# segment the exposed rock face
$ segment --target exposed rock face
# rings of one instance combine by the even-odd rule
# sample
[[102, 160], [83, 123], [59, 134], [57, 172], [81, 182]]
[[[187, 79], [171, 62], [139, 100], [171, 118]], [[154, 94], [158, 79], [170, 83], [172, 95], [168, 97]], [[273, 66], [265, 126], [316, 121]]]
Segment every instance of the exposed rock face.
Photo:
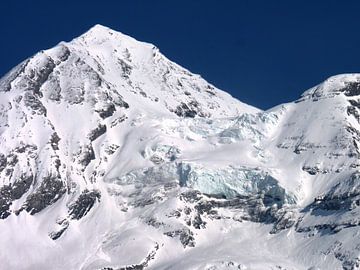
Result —
[[105, 119], [112, 116], [116, 110], [116, 108], [114, 104], [110, 104], [108, 107], [104, 108], [101, 109], [97, 111], [99, 114], [101, 118]]
[[204, 116], [201, 112], [201, 110], [199, 113], [199, 107], [198, 109], [199, 104], [195, 101], [193, 101], [188, 104], [183, 103], [177, 107], [175, 111], [176, 115], [180, 116], [181, 117], [186, 117], [193, 118], [197, 115], [204, 117], [202, 116]]
[[346, 96], [359, 96], [360, 94], [360, 83], [358, 82], [348, 82], [344, 88], [342, 90]]
[[69, 206], [69, 214], [71, 218], [72, 219], [76, 219], [78, 220], [85, 216], [91, 209], [94, 205], [96, 201], [100, 201], [101, 196], [99, 191], [94, 190], [92, 191], [86, 190], [81, 193], [79, 197], [73, 204]]
[[42, 180], [41, 184], [32, 194], [28, 196], [26, 201], [24, 205], [24, 209], [31, 214], [35, 214], [39, 212], [50, 205], [51, 205], [61, 198], [66, 191], [64, 184], [62, 180], [56, 177], [52, 176], [47, 176]]
[[184, 248], [189, 247], [194, 247], [195, 245], [195, 240], [193, 236], [193, 232], [188, 229], [182, 229], [184, 230], [179, 229], [181, 230], [170, 231], [163, 233], [166, 235], [173, 238], [176, 237], [178, 237], [181, 243], [184, 247]]
[[9, 210], [11, 205], [14, 200], [18, 200], [19, 199], [29, 190], [31, 185], [33, 182], [33, 177], [31, 174], [30, 176], [22, 175], [20, 179], [16, 182], [13, 184], [6, 185], [1, 188], [0, 191], [0, 218], [3, 219], [8, 217], [11, 213]]
[[33, 94], [28, 92], [24, 94], [24, 102], [25, 106], [29, 108], [34, 114], [46, 115], [46, 109], [39, 99]]
[[92, 160], [95, 160], [95, 154], [93, 148], [91, 144], [87, 145], [82, 146], [78, 153], [78, 157], [79, 163], [83, 166], [83, 170], [90, 164]]
[[89, 212], [94, 206], [96, 202], [100, 202], [101, 194], [98, 190], [94, 190], [90, 191], [85, 189], [76, 200], [76, 201], [69, 205], [68, 210], [68, 214], [66, 218], [61, 218], [56, 222], [59, 226], [58, 230], [52, 231], [49, 235], [49, 237], [54, 240], [59, 239], [63, 235], [70, 225], [73, 220], [79, 220], [88, 214]]
[[107, 130], [106, 125], [101, 125], [101, 124], [89, 133], [88, 138], [91, 140], [89, 141], [94, 141], [102, 135], [106, 133]]

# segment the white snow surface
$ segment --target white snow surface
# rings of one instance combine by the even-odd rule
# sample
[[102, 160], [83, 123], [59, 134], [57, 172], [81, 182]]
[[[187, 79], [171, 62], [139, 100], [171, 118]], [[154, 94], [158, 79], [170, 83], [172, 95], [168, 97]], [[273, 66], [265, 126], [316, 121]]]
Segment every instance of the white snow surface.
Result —
[[[263, 111], [241, 102], [166, 58], [154, 45], [142, 42], [98, 24], [78, 38], [38, 53], [10, 71], [0, 82], [0, 218], [0, 269], [212, 269], [306, 269], [360, 269], [360, 198], [359, 172], [360, 106], [360, 74], [338, 75], [307, 91], [298, 100]], [[87, 209], [85, 214], [74, 217], [74, 204], [81, 208], [80, 197], [90, 191], [96, 191], [99, 195]], [[18, 186], [25, 186], [25, 179], [32, 179], [24, 190], [18, 191]], [[51, 236], [63, 229], [61, 235], [54, 240]]]

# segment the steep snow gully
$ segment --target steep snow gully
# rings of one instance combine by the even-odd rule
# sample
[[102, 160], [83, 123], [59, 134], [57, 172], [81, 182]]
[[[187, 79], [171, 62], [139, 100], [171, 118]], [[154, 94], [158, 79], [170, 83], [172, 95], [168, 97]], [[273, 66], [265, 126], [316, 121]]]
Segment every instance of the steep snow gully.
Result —
[[298, 100], [263, 111], [238, 101], [194, 74], [167, 59], [153, 44], [144, 43], [100, 25], [96, 25], [83, 35], [69, 42], [62, 42], [53, 48], [39, 52], [16, 67], [0, 80], [0, 269], [82, 269], [86, 270], [155, 269], [288, 269], [360, 269], [360, 74], [345, 74], [332, 77], [304, 93]]

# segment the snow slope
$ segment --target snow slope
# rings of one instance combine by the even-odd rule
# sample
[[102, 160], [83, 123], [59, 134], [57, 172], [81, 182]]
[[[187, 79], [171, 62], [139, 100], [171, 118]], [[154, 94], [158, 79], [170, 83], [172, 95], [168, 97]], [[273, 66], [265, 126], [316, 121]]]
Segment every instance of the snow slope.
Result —
[[360, 74], [338, 75], [307, 91], [296, 101], [263, 111], [240, 102], [163, 56], [155, 46], [138, 41], [103, 26], [96, 25], [83, 35], [69, 42], [63, 42], [51, 49], [39, 52], [10, 71], [0, 82], [0, 269], [313, 269], [359, 269], [360, 242], [358, 238], [360, 219], [359, 155], [360, 123]]

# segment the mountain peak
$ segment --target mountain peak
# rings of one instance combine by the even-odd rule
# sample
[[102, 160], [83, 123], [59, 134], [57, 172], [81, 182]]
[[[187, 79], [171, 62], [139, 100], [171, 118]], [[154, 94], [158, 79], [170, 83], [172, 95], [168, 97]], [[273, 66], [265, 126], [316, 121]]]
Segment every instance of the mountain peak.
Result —
[[244, 112], [258, 112], [259, 110], [236, 100], [226, 93], [214, 87], [198, 75], [193, 74], [189, 71], [166, 58], [154, 45], [140, 41], [101, 25], [96, 25], [85, 33], [69, 42], [63, 42], [53, 48], [39, 53], [30, 58], [9, 73], [0, 83], [0, 91], [20, 90], [30, 92], [29, 89], [34, 89], [34, 98], [40, 103], [63, 102], [73, 104], [81, 104], [85, 103], [101, 111], [107, 108], [115, 111], [118, 106], [129, 106], [145, 113], [160, 113], [183, 117], [208, 117], [212, 116], [223, 117], [234, 116]]
[[110, 28], [106, 26], [100, 24], [96, 24], [89, 29], [83, 34], [80, 36], [98, 36], [96, 37], [108, 36], [116, 34], [120, 36], [125, 36], [129, 38], [130, 38], [129, 36], [125, 35], [120, 32], [113, 30]]
[[106, 45], [111, 46], [121, 45], [123, 47], [128, 47], [133, 48], [135, 47], [145, 49], [152, 49], [156, 47], [149, 43], [139, 41], [135, 39], [130, 36], [114, 30], [108, 27], [98, 24], [96, 24], [87, 31], [78, 37], [74, 39], [71, 43], [80, 43], [84, 46], [96, 46], [103, 45], [105, 50], [110, 48], [106, 48]]
[[338, 95], [342, 93], [348, 97], [356, 96], [360, 95], [360, 73], [348, 73], [346, 74], [340, 74], [330, 77], [321, 83], [309, 89], [302, 94], [301, 98], [315, 98], [313, 99], [333, 97]]
[[104, 31], [113, 31], [112, 29], [106, 26], [100, 24], [96, 24], [89, 29], [89, 30]]
[[95, 36], [100, 38], [101, 37], [109, 37], [115, 35], [117, 39], [118, 38], [123, 38], [132, 39], [131, 37], [122, 33], [118, 31], [116, 31], [108, 27], [98, 24], [96, 24], [83, 34], [82, 36]]

